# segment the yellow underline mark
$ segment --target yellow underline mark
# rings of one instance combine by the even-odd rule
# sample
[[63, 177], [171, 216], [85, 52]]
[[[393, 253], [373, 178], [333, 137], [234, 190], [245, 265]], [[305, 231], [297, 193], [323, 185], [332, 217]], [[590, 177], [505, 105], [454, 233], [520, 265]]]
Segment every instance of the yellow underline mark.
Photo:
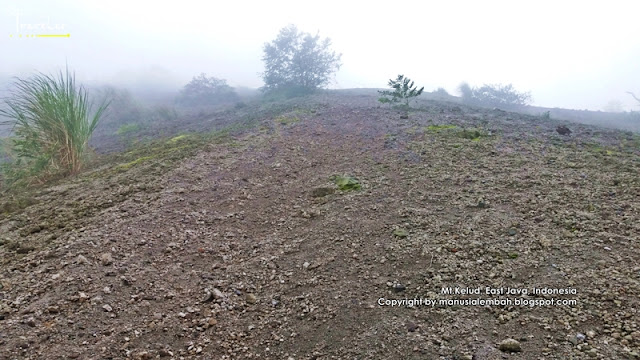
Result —
[[70, 37], [70, 34], [38, 34], [40, 35], [36, 35], [36, 37], [68, 37], [66, 38]]

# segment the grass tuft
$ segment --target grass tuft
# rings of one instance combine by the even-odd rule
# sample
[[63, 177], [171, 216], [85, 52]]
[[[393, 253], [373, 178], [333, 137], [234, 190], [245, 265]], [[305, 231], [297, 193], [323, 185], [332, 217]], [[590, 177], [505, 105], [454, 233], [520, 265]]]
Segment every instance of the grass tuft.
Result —
[[8, 119], [2, 123], [11, 126], [13, 135], [11, 147], [15, 154], [14, 165], [18, 168], [9, 173], [19, 176], [40, 176], [48, 174], [75, 174], [80, 171], [87, 154], [89, 140], [108, 104], [104, 101], [90, 117], [92, 107], [88, 99], [87, 91], [81, 86], [76, 84], [75, 77], [67, 69], [65, 74], [61, 72], [55, 77], [40, 73], [30, 78], [24, 79], [16, 78], [9, 97], [4, 100], [6, 107], [0, 110], [0, 115]]

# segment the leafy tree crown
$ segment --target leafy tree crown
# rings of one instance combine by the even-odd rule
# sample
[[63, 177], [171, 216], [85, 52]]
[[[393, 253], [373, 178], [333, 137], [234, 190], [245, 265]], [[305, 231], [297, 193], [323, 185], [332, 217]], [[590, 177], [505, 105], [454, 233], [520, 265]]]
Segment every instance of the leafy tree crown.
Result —
[[264, 55], [262, 59], [265, 65], [265, 70], [262, 75], [266, 90], [280, 90], [290, 88], [298, 88], [304, 90], [313, 90], [324, 87], [329, 84], [331, 75], [341, 67], [341, 55], [330, 50], [331, 42], [329, 38], [321, 39], [318, 33], [314, 36], [300, 31], [293, 24], [281, 29], [275, 40], [270, 43], [264, 43]]
[[213, 77], [207, 77], [205, 73], [202, 73], [198, 76], [193, 78], [192, 81], [184, 86], [176, 100], [178, 104], [190, 106], [205, 105], [214, 105], [238, 101], [240, 99], [232, 87], [227, 84], [226, 80]]

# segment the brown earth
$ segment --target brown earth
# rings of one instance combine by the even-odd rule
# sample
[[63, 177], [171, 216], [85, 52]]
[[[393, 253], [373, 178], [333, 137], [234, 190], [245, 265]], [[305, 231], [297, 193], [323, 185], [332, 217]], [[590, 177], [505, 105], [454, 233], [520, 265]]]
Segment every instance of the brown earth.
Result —
[[[405, 121], [393, 110], [378, 106], [375, 97], [325, 95], [292, 101], [286, 111], [260, 118], [258, 125], [202, 146], [194, 154], [175, 161], [151, 155], [123, 163], [113, 160], [71, 179], [38, 189], [28, 196], [7, 196], [0, 201], [0, 346], [0, 359], [149, 359], [153, 358], [256, 359], [629, 359], [640, 357], [640, 179], [640, 139], [636, 135], [570, 123], [571, 137], [557, 134], [558, 122], [496, 110], [477, 109], [432, 101], [420, 103]], [[511, 305], [386, 306], [381, 298], [443, 300], [483, 299], [512, 301]], [[361, 190], [342, 191], [331, 181], [333, 175], [348, 175], [360, 181]], [[531, 295], [533, 288], [574, 289], [574, 295]], [[529, 295], [484, 294], [486, 288], [528, 289]], [[481, 295], [442, 294], [446, 287], [480, 288]], [[515, 305], [515, 300], [553, 300], [574, 303], [537, 306]], [[189, 143], [195, 134], [167, 140], [167, 144]]]

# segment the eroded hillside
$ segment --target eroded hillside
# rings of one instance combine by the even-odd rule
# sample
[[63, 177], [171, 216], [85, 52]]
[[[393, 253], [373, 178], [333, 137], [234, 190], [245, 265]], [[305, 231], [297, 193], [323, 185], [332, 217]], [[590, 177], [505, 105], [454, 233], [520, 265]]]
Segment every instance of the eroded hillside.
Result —
[[[0, 201], [0, 359], [39, 358], [117, 359], [186, 358], [219, 359], [376, 359], [620, 359], [640, 357], [640, 179], [640, 138], [636, 135], [570, 123], [571, 136], [557, 134], [558, 122], [496, 110], [480, 110], [448, 103], [421, 102], [405, 121], [393, 110], [378, 105], [375, 97], [323, 95], [289, 102], [278, 111], [251, 118], [251, 126], [206, 137], [184, 134], [114, 157], [73, 179]], [[564, 300], [568, 305], [450, 305], [439, 300], [479, 299]], [[437, 302], [435, 306], [387, 306], [386, 300], [419, 299]], [[571, 289], [575, 294], [542, 296], [530, 294], [534, 288]], [[341, 190], [334, 180], [337, 174], [360, 184], [360, 189]], [[529, 295], [484, 294], [486, 289], [528, 289]], [[443, 294], [442, 288], [481, 288], [482, 294]]]

